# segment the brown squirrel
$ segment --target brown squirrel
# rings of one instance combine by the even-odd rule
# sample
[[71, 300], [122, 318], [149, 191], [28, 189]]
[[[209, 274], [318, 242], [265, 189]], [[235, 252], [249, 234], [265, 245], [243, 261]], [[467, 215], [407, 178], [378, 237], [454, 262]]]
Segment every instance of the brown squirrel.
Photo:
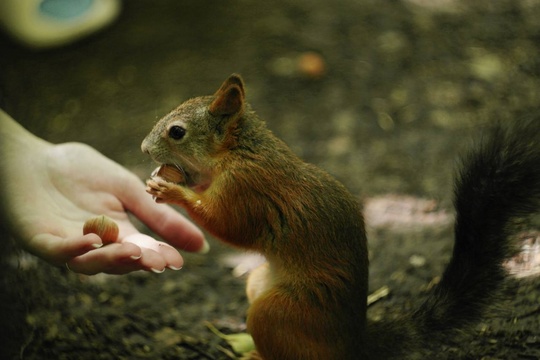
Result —
[[466, 157], [455, 187], [456, 224], [453, 256], [441, 279], [418, 310], [392, 322], [367, 323], [368, 257], [366, 237], [361, 209], [355, 198], [336, 180], [324, 171], [299, 159], [284, 142], [276, 138], [245, 101], [244, 84], [240, 76], [232, 74], [214, 95], [194, 98], [185, 102], [161, 119], [142, 143], [142, 150], [159, 163], [173, 165], [182, 171], [184, 181], [175, 184], [157, 175], [147, 181], [147, 191], [159, 202], [178, 204], [185, 208], [193, 220], [217, 238], [235, 247], [264, 254], [268, 263], [253, 271], [248, 281], [247, 292], [251, 305], [247, 317], [247, 327], [254, 340], [257, 350], [245, 356], [250, 359], [374, 359], [401, 358], [422, 348], [425, 341], [441, 341], [479, 320], [507, 275], [501, 264], [517, 252], [512, 239], [517, 218], [534, 213], [540, 207], [540, 131], [535, 122], [518, 126], [511, 132], [496, 127], [477, 149]]

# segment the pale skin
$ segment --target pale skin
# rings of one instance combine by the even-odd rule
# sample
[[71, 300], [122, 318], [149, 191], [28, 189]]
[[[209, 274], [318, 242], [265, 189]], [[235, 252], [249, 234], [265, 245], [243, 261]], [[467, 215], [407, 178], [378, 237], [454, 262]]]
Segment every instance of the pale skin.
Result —
[[[71, 271], [86, 274], [106, 273], [123, 274], [138, 270], [161, 272], [167, 268], [178, 269], [183, 266], [183, 259], [177, 249], [200, 252], [207, 252], [208, 246], [201, 231], [187, 219], [170, 207], [157, 204], [146, 194], [145, 187], [140, 179], [123, 167], [86, 145], [78, 143], [52, 144], [32, 135], [17, 123], [6, 113], [0, 110], [0, 196], [2, 209], [0, 221], [24, 249], [52, 264], [62, 266], [66, 263]], [[104, 246], [101, 239], [95, 234], [82, 235], [83, 224], [88, 218], [103, 214], [109, 216], [118, 224], [120, 231], [119, 238], [115, 243]], [[127, 216], [129, 212], [168, 243], [155, 240], [140, 233]]]

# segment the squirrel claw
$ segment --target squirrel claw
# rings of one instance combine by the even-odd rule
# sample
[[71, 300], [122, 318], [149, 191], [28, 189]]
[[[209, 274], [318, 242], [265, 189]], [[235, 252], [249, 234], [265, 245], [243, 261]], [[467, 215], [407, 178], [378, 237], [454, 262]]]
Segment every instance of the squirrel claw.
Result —
[[155, 177], [146, 181], [146, 192], [152, 195], [153, 200], [157, 203], [164, 203], [169, 202], [168, 199], [170, 199], [172, 194], [174, 191], [175, 184], [170, 183], [163, 179], [159, 177]]
[[158, 178], [152, 178], [154, 179], [149, 179], [146, 184], [147, 185], [146, 190], [147, 192], [155, 197], [159, 197], [159, 195], [163, 192], [167, 190], [167, 183], [162, 180]]

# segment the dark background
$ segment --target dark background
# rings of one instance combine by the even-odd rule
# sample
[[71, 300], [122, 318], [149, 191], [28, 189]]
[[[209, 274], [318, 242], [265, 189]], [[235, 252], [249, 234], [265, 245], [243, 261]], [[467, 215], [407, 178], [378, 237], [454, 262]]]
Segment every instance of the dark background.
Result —
[[[234, 72], [244, 75], [248, 100], [270, 128], [303, 158], [328, 170], [361, 199], [400, 194], [437, 200], [439, 208], [451, 213], [451, 192], [455, 158], [485, 126], [497, 121], [513, 121], [535, 113], [540, 99], [540, 0], [467, 1], [347, 0], [330, 1], [280, 0], [269, 2], [228, 1], [126, 0], [120, 18], [111, 26], [72, 45], [50, 50], [31, 50], [0, 34], [0, 102], [3, 108], [30, 131], [54, 143], [73, 141], [86, 142], [145, 178], [155, 165], [138, 149], [143, 138], [158, 118], [187, 98], [213, 93], [227, 76]], [[232, 251], [212, 241], [212, 252], [206, 256], [185, 254], [186, 264], [182, 271], [160, 274], [138, 273], [125, 276], [79, 276], [51, 266], [6, 245], [3, 254], [2, 315], [6, 358], [43, 359], [227, 359], [226, 345], [206, 329], [204, 322], [209, 320], [226, 332], [242, 332], [246, 305], [242, 278], [234, 278], [220, 259]], [[451, 224], [405, 228], [370, 226], [371, 266], [371, 291], [388, 284], [393, 294], [373, 307], [369, 316], [390, 318], [410, 309], [421, 297], [429, 283], [440, 273], [451, 249]], [[532, 359], [540, 357], [539, 281], [523, 280], [509, 290], [512, 300], [479, 327], [467, 343], [436, 345], [437, 358]], [[298, 65], [300, 55], [315, 52], [324, 63], [324, 73], [312, 76]], [[415, 254], [427, 260], [423, 266], [413, 266], [409, 260]], [[9, 239], [4, 233], [2, 243], [7, 244]]]

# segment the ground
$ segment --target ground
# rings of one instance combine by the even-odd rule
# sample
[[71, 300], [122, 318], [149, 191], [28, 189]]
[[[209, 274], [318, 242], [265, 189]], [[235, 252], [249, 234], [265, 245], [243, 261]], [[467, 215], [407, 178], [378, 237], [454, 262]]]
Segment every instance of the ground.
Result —
[[[275, 133], [287, 142], [298, 155], [332, 173], [367, 205], [370, 242], [370, 291], [388, 286], [391, 294], [371, 306], [369, 316], [376, 319], [394, 317], [413, 308], [442, 270], [452, 248], [452, 180], [456, 156], [477, 136], [482, 126], [497, 121], [513, 121], [536, 112], [540, 95], [540, 0], [429, 0], [341, 0], [335, 1], [279, 0], [271, 2], [226, 1], [222, 2], [126, 0], [121, 16], [110, 28], [70, 46], [42, 51], [27, 49], [4, 35], [0, 36], [0, 106], [32, 132], [52, 142], [81, 141], [91, 145], [145, 178], [155, 166], [139, 149], [141, 141], [157, 119], [186, 98], [213, 93], [230, 72], [242, 73], [247, 85], [247, 99]], [[1, 334], [3, 359], [229, 359], [234, 355], [228, 345], [206, 328], [209, 321], [225, 333], [243, 332], [247, 304], [244, 292], [244, 276], [234, 277], [230, 257], [238, 253], [210, 239], [212, 250], [208, 255], [185, 254], [185, 266], [181, 271], [158, 274], [139, 272], [124, 276], [81, 276], [44, 263], [18, 249], [6, 234], [2, 234]], [[506, 291], [508, 298], [482, 322], [465, 342], [432, 345], [436, 359], [540, 359], [540, 279], [532, 278], [513, 280]]]

